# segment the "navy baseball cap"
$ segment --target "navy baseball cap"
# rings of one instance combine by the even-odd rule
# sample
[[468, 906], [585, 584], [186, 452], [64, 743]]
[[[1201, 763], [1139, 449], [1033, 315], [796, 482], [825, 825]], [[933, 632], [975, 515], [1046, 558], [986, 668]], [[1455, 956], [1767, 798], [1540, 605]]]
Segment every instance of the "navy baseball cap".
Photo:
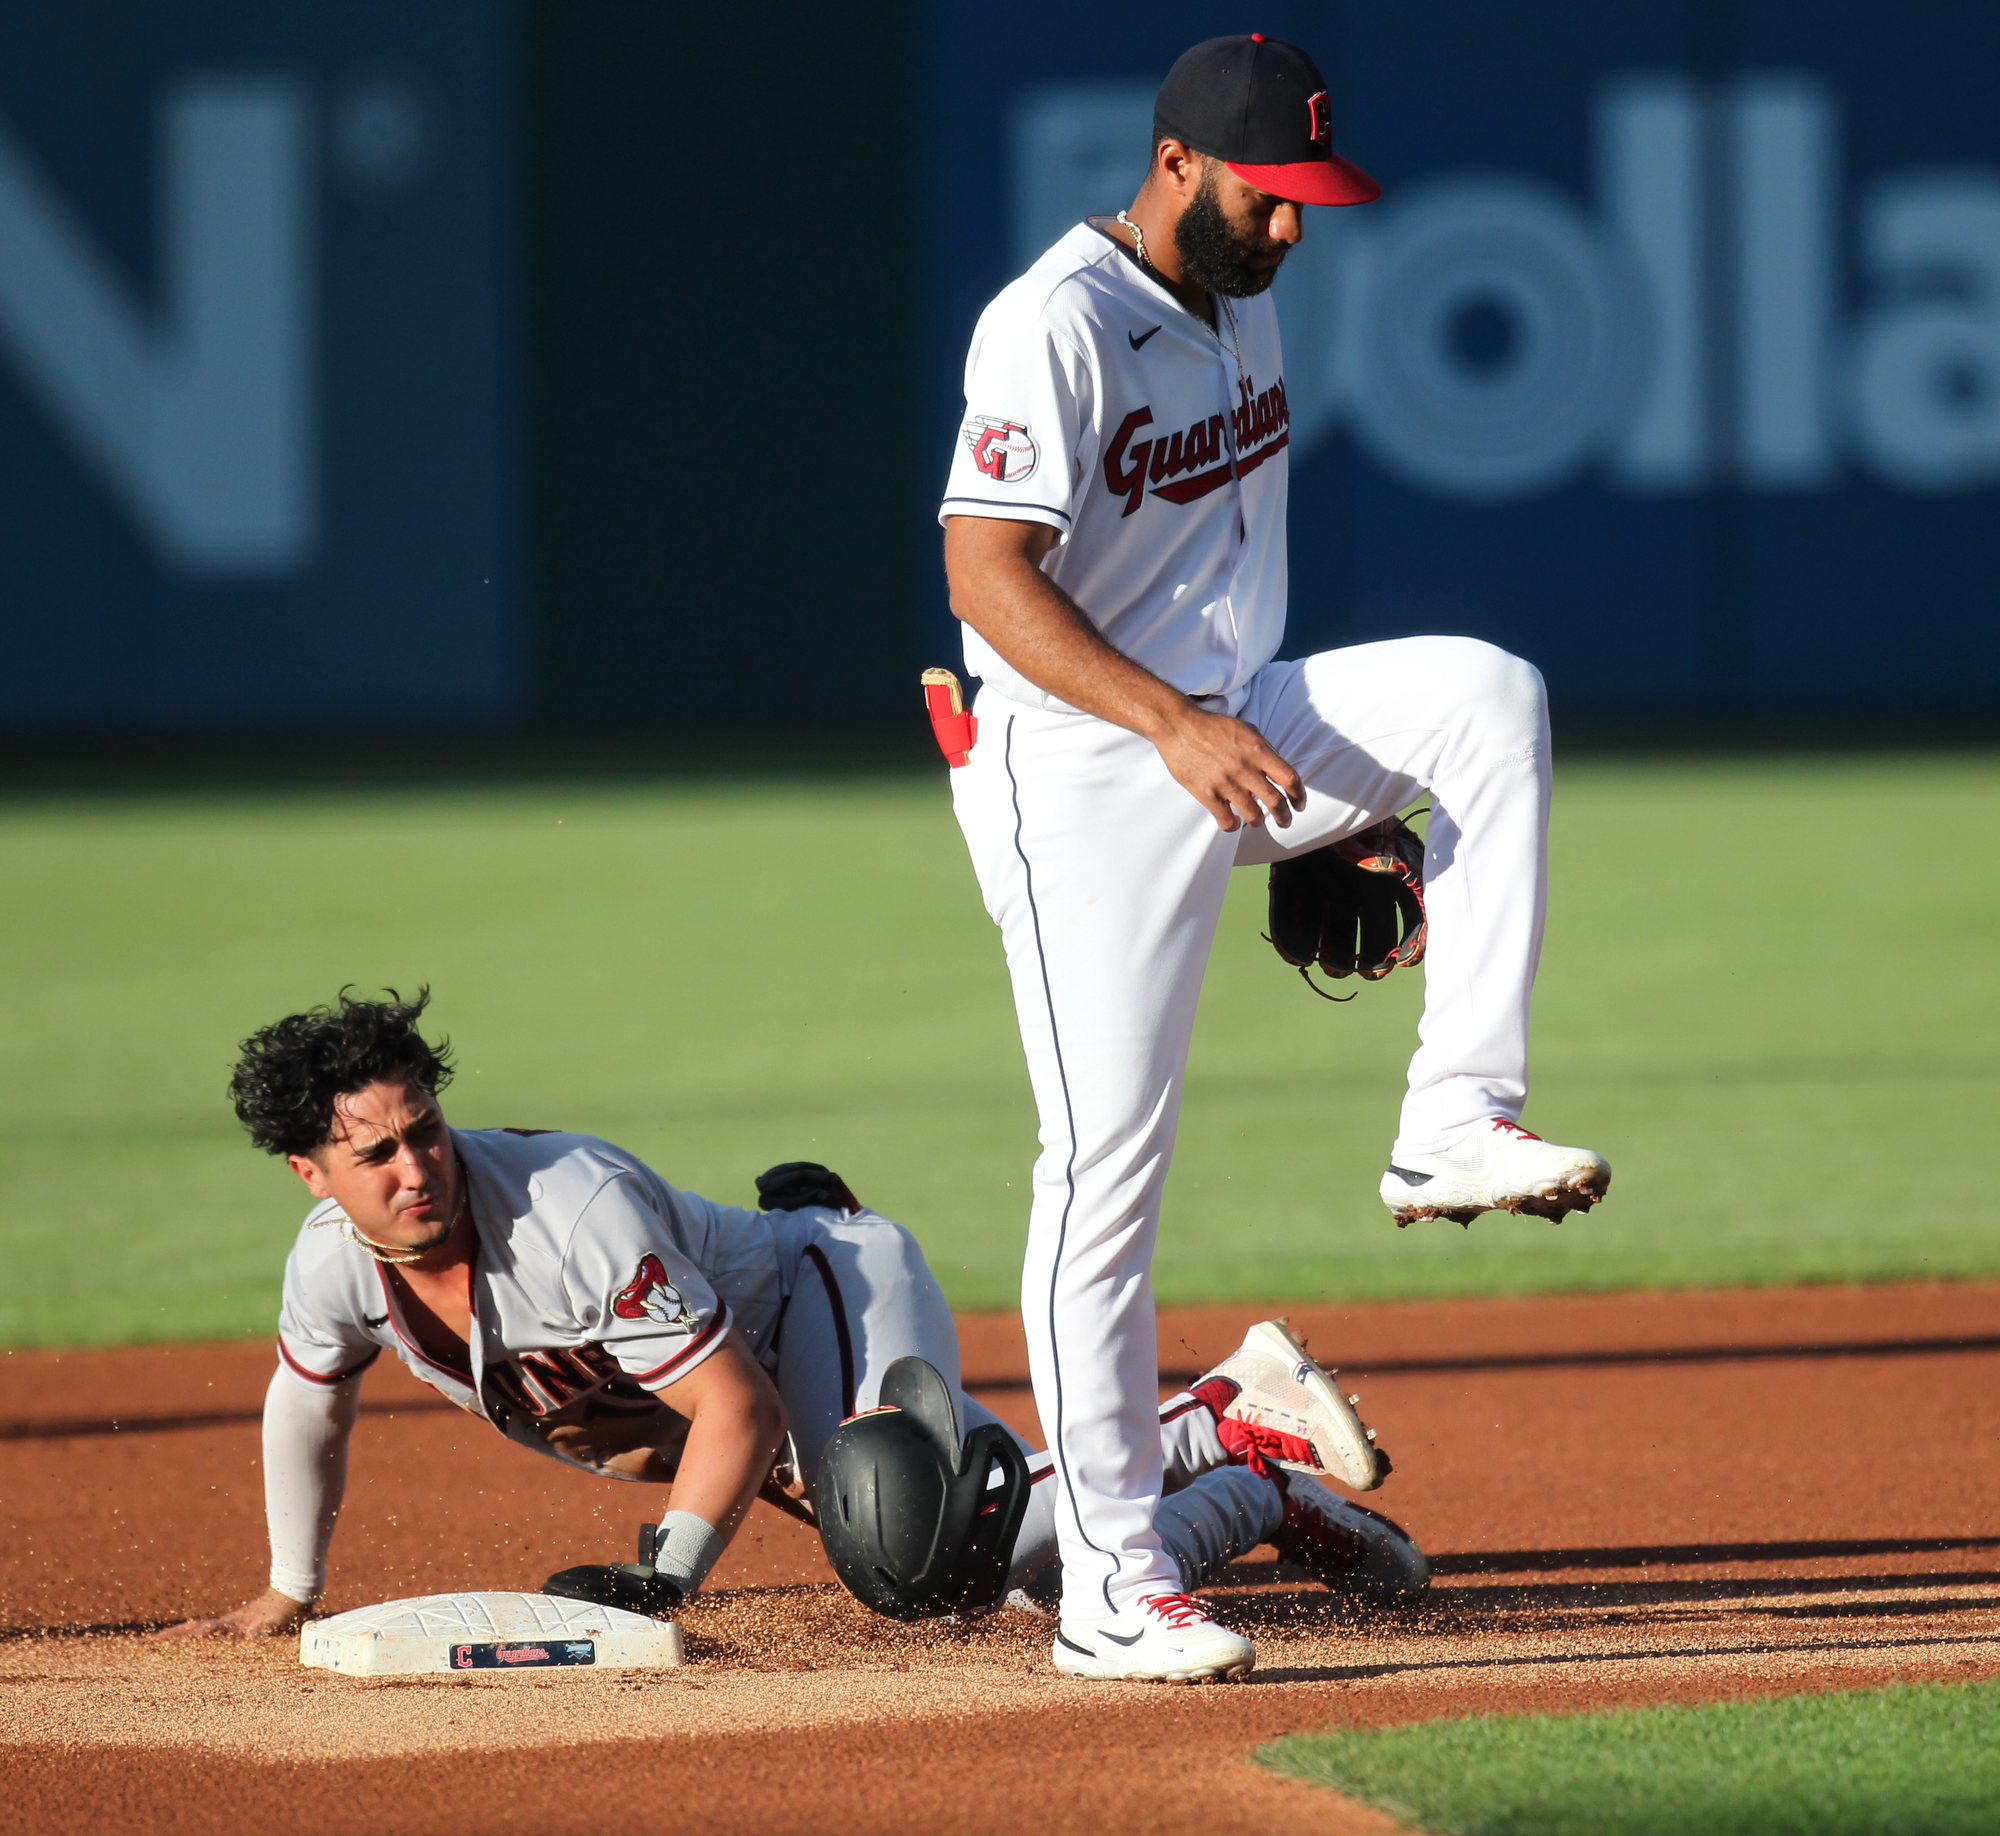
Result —
[[1190, 49], [1176, 61], [1162, 85], [1155, 106], [1155, 140], [1172, 137], [1205, 156], [1220, 158], [1233, 173], [1258, 189], [1295, 203], [1334, 206], [1367, 203], [1381, 196], [1381, 187], [1371, 176], [1333, 151], [1331, 114], [1325, 82], [1312, 58], [1297, 45], [1254, 34], [1211, 39]]

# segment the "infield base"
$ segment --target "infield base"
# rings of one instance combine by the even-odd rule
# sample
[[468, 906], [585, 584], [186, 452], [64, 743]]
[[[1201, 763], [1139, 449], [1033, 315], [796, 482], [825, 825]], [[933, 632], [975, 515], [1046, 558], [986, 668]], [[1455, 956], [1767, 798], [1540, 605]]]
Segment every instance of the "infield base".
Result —
[[546, 1672], [550, 1670], [668, 1668], [684, 1662], [680, 1626], [613, 1607], [535, 1593], [479, 1592], [436, 1594], [361, 1608], [309, 1624], [300, 1634], [301, 1665], [366, 1676], [442, 1673]]

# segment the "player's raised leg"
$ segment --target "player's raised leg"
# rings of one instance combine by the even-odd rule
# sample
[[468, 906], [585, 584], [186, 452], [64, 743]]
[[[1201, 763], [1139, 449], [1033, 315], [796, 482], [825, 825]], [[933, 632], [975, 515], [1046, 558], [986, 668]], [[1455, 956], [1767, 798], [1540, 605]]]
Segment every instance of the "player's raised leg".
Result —
[[1597, 1154], [1544, 1142], [1518, 1125], [1528, 1092], [1529, 1009], [1545, 918], [1550, 770], [1548, 720], [1541, 678], [1532, 666], [1476, 639], [1424, 637], [1360, 646], [1269, 666], [1258, 675], [1245, 716], [1298, 767], [1308, 786], [1308, 805], [1289, 829], [1246, 830], [1238, 862], [1266, 862], [1352, 833], [1430, 795], [1425, 871], [1430, 934], [1425, 963], [1426, 999], [1401, 1119], [1381, 1193], [1400, 1221], [1502, 1208], [1555, 1216], [1594, 1205], [1608, 1186], [1609, 1168]]

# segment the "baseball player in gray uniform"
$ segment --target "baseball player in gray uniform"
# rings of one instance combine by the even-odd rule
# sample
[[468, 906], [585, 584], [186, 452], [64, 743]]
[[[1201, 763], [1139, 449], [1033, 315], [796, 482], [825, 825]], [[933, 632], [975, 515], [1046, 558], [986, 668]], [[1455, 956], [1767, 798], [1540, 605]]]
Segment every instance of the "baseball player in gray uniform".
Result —
[[1041, 1125], [1022, 1295], [1036, 1396], [1055, 1462], [1063, 1589], [1054, 1663], [1075, 1676], [1148, 1677], [1202, 1663], [1224, 1676], [1252, 1662], [1248, 1640], [1186, 1617], [1177, 1567], [1155, 1526], [1163, 1476], [1152, 1418], [1155, 1342], [1149, 1268], [1198, 996], [1229, 871], [1336, 843], [1430, 796], [1425, 862], [1430, 930], [1421, 1036], [1380, 1196], [1400, 1222], [1502, 1208], [1559, 1217], [1601, 1198], [1610, 1170], [1596, 1153], [1547, 1143], [1524, 1128], [1529, 1004], [1543, 933], [1550, 778], [1544, 687], [1532, 666], [1472, 639], [1418, 638], [1275, 662], [1285, 628], [1288, 407], [1271, 285], [1310, 205], [1362, 205], [1381, 188], [1333, 151], [1326, 84], [1304, 50], [1254, 35], [1199, 44], [1177, 61], [1158, 94], [1149, 171], [1128, 211], [1078, 224], [985, 309], [965, 364], [966, 407], [941, 508], [950, 593], [980, 697], [949, 729], [955, 806], [990, 915], [1001, 929]]
[[[171, 1628], [175, 1634], [272, 1634], [295, 1629], [322, 1592], [364, 1372], [385, 1349], [445, 1397], [527, 1449], [610, 1478], [672, 1485], [652, 1557], [668, 1605], [695, 1593], [760, 1492], [773, 1496], [774, 1468], [793, 1477], [783, 1500], [811, 1519], [820, 1456], [842, 1421], [874, 1408], [884, 1373], [899, 1357], [923, 1357], [944, 1379], [963, 1424], [997, 1419], [961, 1390], [955, 1324], [913, 1237], [861, 1205], [827, 1169], [794, 1162], [776, 1183], [812, 1194], [763, 1211], [731, 1207], [674, 1188], [632, 1154], [594, 1137], [545, 1131], [451, 1129], [437, 1101], [450, 1061], [417, 1030], [427, 995], [406, 1003], [393, 995], [292, 1014], [248, 1039], [231, 1086], [238, 1113], [258, 1145], [284, 1156], [315, 1198], [286, 1266], [276, 1368], [265, 1400], [263, 1447], [271, 1568], [269, 1590], [232, 1612]], [[1428, 1578], [1422, 1554], [1396, 1526], [1330, 1490], [1331, 1475], [1365, 1489], [1382, 1466], [1348, 1400], [1277, 1322], [1262, 1323], [1225, 1363], [1155, 1411], [1156, 1453], [1179, 1488], [1158, 1509], [1182, 1596], [1250, 1547], [1270, 1541], [1332, 1586], [1380, 1598], [1415, 1592]], [[1049, 1460], [1029, 1455], [1030, 1497], [1005, 1579], [1017, 1604], [1053, 1603], [1057, 1554]]]

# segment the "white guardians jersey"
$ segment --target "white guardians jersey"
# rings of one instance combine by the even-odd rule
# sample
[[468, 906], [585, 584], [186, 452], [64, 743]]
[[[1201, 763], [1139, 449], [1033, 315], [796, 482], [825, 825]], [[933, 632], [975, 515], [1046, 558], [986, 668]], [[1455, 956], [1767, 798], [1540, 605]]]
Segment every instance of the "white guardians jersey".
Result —
[[[1193, 316], [1104, 231], [1080, 223], [989, 304], [976, 327], [965, 371], [966, 415], [955, 447], [940, 519], [968, 515], [1047, 523], [1061, 539], [1042, 565], [1118, 650], [1190, 696], [1225, 696], [1233, 713], [1250, 678], [1275, 655], [1283, 636], [1287, 592], [1285, 533], [1288, 425], [1277, 315], [1269, 294], [1218, 303], [1216, 329]], [[1024, 681], [967, 626], [966, 669], [1011, 699], [1055, 712], [1067, 706]]]
[[527, 1447], [580, 1465], [545, 1439], [550, 1416], [587, 1397], [610, 1406], [653, 1407], [644, 1394], [683, 1378], [712, 1353], [731, 1324], [766, 1358], [782, 1300], [779, 1251], [764, 1213], [719, 1205], [673, 1188], [636, 1157], [594, 1137], [539, 1131], [451, 1131], [467, 1178], [477, 1248], [472, 1279], [471, 1368], [454, 1368], [429, 1357], [408, 1329], [389, 1270], [341, 1233], [339, 1207], [329, 1200], [310, 1211], [286, 1265], [279, 1340], [280, 1360], [294, 1376], [317, 1387], [342, 1383], [389, 1348], [425, 1383]]

